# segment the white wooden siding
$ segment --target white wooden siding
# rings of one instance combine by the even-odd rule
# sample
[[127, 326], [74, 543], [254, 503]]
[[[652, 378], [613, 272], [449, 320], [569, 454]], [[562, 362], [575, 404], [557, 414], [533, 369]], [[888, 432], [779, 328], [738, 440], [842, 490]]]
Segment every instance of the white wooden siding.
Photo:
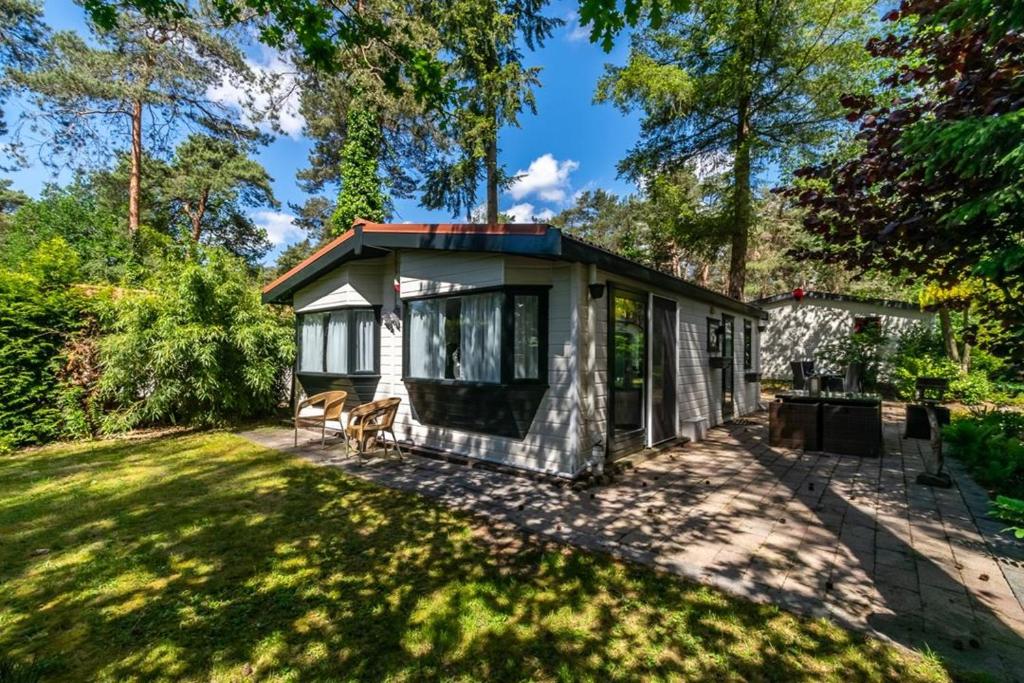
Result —
[[788, 380], [792, 378], [790, 361], [817, 359], [819, 349], [826, 339], [839, 335], [848, 335], [852, 332], [855, 316], [881, 316], [883, 332], [894, 338], [915, 325], [933, 323], [934, 313], [869, 303], [806, 298], [799, 302], [789, 300], [763, 305], [769, 313], [769, 321], [763, 337], [763, 370], [766, 378]]
[[[588, 462], [595, 442], [603, 444], [607, 433], [608, 380], [608, 290], [600, 300], [590, 300], [586, 266], [557, 261], [491, 254], [402, 251], [384, 258], [355, 262], [338, 267], [294, 295], [297, 312], [353, 305], [381, 305], [383, 321], [380, 338], [380, 378], [375, 398], [398, 396], [402, 401], [396, 423], [396, 435], [422, 445], [521, 468], [564, 475], [576, 475]], [[402, 299], [504, 285], [549, 285], [548, 388], [527, 435], [522, 440], [421, 424], [413, 418], [406, 387], [402, 381]], [[637, 291], [653, 293], [676, 302], [678, 327], [677, 423], [699, 418], [711, 425], [721, 423], [720, 397], [721, 371], [709, 369], [705, 346], [707, 317], [720, 317], [723, 310], [598, 270], [598, 281], [606, 284], [610, 281]], [[756, 411], [759, 385], [744, 382], [742, 344], [743, 314], [726, 310], [736, 318], [735, 415]], [[594, 313], [595, 357], [590, 359], [586, 333], [589, 313]], [[587, 412], [588, 387], [592, 382], [595, 396], [591, 418]], [[755, 367], [759, 366], [757, 339], [755, 335]], [[749, 318], [756, 331], [757, 320]], [[393, 287], [397, 276], [399, 292]]]

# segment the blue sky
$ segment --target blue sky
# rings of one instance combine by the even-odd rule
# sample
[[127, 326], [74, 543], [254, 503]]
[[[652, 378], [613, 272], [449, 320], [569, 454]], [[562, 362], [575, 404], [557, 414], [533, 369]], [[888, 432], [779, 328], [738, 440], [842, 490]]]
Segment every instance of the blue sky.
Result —
[[[616, 165], [636, 139], [639, 125], [636, 116], [626, 116], [611, 106], [592, 104], [595, 86], [606, 62], [623, 63], [627, 50], [624, 38], [610, 55], [593, 45], [574, 17], [575, 1], [551, 3], [549, 14], [567, 19], [567, 24], [540, 50], [527, 54], [527, 64], [542, 67], [542, 86], [536, 93], [538, 114], [523, 113], [520, 127], [503, 130], [500, 140], [501, 159], [510, 173], [523, 172], [520, 181], [501, 197], [500, 207], [522, 219], [543, 218], [571, 204], [574, 193], [584, 189], [602, 188], [626, 194], [635, 190], [629, 183], [616, 177]], [[309, 144], [302, 136], [301, 119], [293, 118], [284, 121], [288, 134], [278, 135], [273, 143], [261, 150], [258, 157], [274, 178], [274, 190], [283, 208], [253, 212], [255, 220], [266, 227], [276, 247], [266, 260], [271, 261], [282, 247], [303, 237], [290, 223], [289, 202], [300, 203], [306, 198], [295, 182], [295, 173], [306, 164]], [[45, 3], [45, 19], [53, 28], [86, 32], [82, 8], [68, 0], [50, 0]], [[394, 221], [424, 222], [462, 220], [442, 212], [425, 210], [414, 200], [396, 200]], [[10, 175], [16, 187], [34, 196], [46, 182], [54, 180], [50, 170], [36, 165]], [[249, 53], [255, 65], [270, 69], [280, 66], [280, 57], [256, 46]], [[230, 86], [220, 95], [230, 100]]]

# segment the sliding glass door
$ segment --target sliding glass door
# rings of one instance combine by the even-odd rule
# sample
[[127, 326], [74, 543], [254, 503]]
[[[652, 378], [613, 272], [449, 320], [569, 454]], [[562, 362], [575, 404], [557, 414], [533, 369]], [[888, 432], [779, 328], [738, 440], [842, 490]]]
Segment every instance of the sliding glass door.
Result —
[[647, 308], [647, 295], [612, 286], [609, 301], [609, 346], [611, 454], [615, 455], [628, 453], [642, 448], [645, 442], [646, 408]]

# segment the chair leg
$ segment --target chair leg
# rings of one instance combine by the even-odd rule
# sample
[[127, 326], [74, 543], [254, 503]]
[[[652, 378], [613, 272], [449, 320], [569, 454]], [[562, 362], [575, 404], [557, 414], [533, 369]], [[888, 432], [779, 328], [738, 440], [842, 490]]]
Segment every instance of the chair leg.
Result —
[[322, 449], [326, 449], [325, 439], [326, 441], [326, 427], [324, 423], [322, 426], [322, 432], [321, 445]]
[[400, 459], [404, 459], [404, 455], [400, 445], [392, 429], [388, 429], [391, 436]]

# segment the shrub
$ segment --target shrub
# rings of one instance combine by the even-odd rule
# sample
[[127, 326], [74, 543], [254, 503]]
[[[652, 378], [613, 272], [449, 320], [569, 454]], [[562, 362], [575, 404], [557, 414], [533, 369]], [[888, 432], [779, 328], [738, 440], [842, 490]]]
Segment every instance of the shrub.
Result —
[[961, 460], [979, 483], [997, 493], [1018, 498], [1024, 498], [1024, 414], [1007, 411], [989, 411], [956, 420], [944, 429], [943, 437], [947, 453]]
[[79, 259], [62, 238], [54, 238], [41, 244], [31, 252], [19, 270], [0, 270], [0, 451], [46, 441], [64, 436], [66, 431], [62, 415], [62, 384], [57, 377], [62, 363], [62, 350], [67, 339], [79, 327], [85, 305], [82, 297], [71, 285], [78, 275]]
[[134, 291], [113, 300], [106, 314], [110, 332], [100, 343], [101, 366], [100, 395], [116, 407], [105, 418], [104, 430], [115, 431], [153, 423], [221, 424], [270, 412], [282, 390], [283, 371], [294, 359], [294, 328], [290, 317], [264, 306], [243, 262], [219, 248], [198, 248], [190, 261], [166, 264], [141, 291]]
[[957, 365], [945, 356], [940, 337], [932, 327], [916, 326], [903, 334], [899, 339], [891, 363], [891, 380], [899, 397], [904, 400], [914, 400], [916, 396], [916, 380], [920, 377], [937, 377], [949, 380], [949, 396], [968, 405], [977, 405], [989, 401], [1005, 402], [1008, 397], [1000, 393], [990, 378], [991, 373], [999, 371], [1003, 366], [1003, 361], [982, 349], [975, 349], [972, 353], [972, 370], [965, 374]]

